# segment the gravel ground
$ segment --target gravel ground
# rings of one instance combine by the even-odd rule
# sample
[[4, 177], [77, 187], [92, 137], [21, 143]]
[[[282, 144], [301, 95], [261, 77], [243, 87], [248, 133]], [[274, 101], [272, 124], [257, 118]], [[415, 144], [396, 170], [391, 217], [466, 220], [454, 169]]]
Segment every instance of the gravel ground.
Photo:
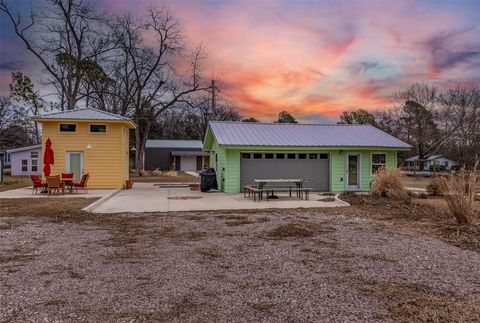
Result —
[[44, 218], [0, 218], [0, 321], [113, 321], [120, 322], [143, 321], [325, 321], [446, 320], [471, 321], [480, 320], [480, 254], [460, 249], [436, 239], [408, 232], [396, 232], [381, 222], [338, 215], [330, 215], [305, 210], [301, 211], [266, 211], [221, 213], [200, 213], [128, 215], [101, 215], [76, 221], [61, 221]]

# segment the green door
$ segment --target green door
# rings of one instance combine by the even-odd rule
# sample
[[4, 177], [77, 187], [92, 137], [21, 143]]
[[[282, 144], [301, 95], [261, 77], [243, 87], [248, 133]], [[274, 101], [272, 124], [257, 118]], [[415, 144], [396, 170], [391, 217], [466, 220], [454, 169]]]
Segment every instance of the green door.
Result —
[[74, 174], [75, 181], [80, 181], [81, 178], [83, 174], [83, 153], [81, 152], [68, 152], [67, 155], [67, 172], [71, 173], [75, 173]]

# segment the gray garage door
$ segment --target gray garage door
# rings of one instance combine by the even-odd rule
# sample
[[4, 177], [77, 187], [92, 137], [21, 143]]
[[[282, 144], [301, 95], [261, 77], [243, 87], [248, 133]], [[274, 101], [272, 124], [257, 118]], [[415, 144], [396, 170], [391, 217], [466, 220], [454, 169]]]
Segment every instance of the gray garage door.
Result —
[[329, 154], [325, 153], [241, 153], [240, 174], [241, 184], [241, 188], [246, 185], [252, 184], [254, 179], [287, 178], [302, 178], [308, 180], [303, 186], [312, 188], [318, 191], [329, 191]]

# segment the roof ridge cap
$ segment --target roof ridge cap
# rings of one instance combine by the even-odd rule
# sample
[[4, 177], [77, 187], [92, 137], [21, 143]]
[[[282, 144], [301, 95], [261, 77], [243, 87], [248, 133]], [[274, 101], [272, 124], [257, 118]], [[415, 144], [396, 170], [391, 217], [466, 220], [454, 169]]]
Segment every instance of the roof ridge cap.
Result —
[[289, 123], [267, 122], [253, 122], [233, 121], [229, 121], [213, 120], [208, 122], [213, 123], [233, 124], [260, 125], [287, 125], [308, 126], [346, 126], [350, 127], [353, 126], [372, 127], [377, 128], [369, 124], [334, 124], [312, 123]]

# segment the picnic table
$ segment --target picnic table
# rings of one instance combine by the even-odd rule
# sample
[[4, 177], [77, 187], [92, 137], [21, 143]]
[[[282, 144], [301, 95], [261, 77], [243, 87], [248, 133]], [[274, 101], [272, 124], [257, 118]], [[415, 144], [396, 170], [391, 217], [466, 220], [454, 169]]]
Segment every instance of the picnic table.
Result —
[[[267, 192], [267, 200], [271, 198], [278, 198], [274, 195], [274, 191], [280, 191], [285, 190], [289, 191], [291, 197], [292, 186], [284, 187], [278, 187], [264, 188], [268, 184], [295, 184], [295, 188], [293, 190], [295, 191], [298, 198], [302, 198], [304, 192], [308, 198], [308, 189], [304, 189], [303, 184], [307, 181], [304, 179], [253, 179], [257, 186], [255, 190], [259, 192], [259, 200], [263, 199], [262, 198], [263, 192]], [[250, 189], [247, 185], [244, 189]]]
[[305, 181], [305, 179], [254, 179], [254, 182], [257, 183], [259, 189], [263, 189], [266, 184], [271, 183], [287, 183], [285, 184], [291, 183], [295, 183], [296, 187], [298, 188], [302, 188]]

